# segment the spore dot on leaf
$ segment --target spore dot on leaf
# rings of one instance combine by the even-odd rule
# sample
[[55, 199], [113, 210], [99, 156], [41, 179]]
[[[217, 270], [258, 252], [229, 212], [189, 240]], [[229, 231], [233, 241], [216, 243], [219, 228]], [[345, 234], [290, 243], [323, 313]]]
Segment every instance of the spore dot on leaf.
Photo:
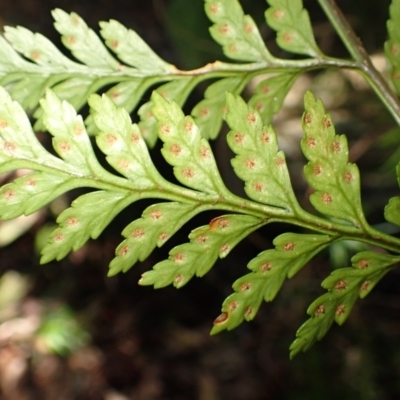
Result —
[[263, 188], [263, 184], [259, 182], [255, 182], [253, 186], [256, 191], [258, 192], [262, 192]]
[[210, 110], [207, 108], [202, 108], [200, 111], [200, 116], [205, 117], [209, 115], [210, 114]]
[[36, 60], [40, 59], [41, 55], [41, 53], [39, 51], [35, 50], [30, 53], [30, 57], [31, 59], [36, 61]]
[[36, 185], [36, 180], [34, 178], [30, 177], [27, 180], [26, 178], [25, 185], [31, 187], [37, 186]]
[[246, 318], [250, 317], [253, 311], [253, 308], [249, 306], [249, 307], [246, 308], [245, 313], [245, 317], [248, 317]]
[[224, 35], [228, 33], [229, 33], [230, 28], [228, 24], [224, 23], [226, 24], [221, 25], [219, 29], [220, 33]]
[[251, 283], [247, 282], [243, 283], [240, 287], [240, 291], [242, 292], [245, 292], [251, 289]]
[[127, 170], [129, 168], [130, 164], [130, 162], [129, 161], [125, 159], [122, 159], [118, 161], [118, 167], [124, 170]]
[[293, 251], [296, 246], [296, 244], [292, 242], [289, 242], [285, 243], [283, 247], [284, 251]]
[[190, 179], [194, 177], [195, 173], [193, 170], [194, 169], [188, 168], [184, 168], [186, 169], [183, 169], [182, 173], [185, 178]]
[[348, 284], [346, 280], [339, 280], [335, 285], [335, 289], [338, 291], [342, 291], [342, 290], [346, 289], [347, 285]]
[[326, 204], [330, 204], [332, 203], [332, 199], [331, 195], [327, 193], [323, 193], [321, 197], [322, 202], [324, 202]]
[[322, 303], [321, 305], [319, 305], [316, 309], [314, 313], [315, 317], [319, 317], [318, 316], [325, 313], [325, 307]]
[[283, 35], [282, 38], [284, 42], [288, 43], [292, 42], [293, 38], [292, 35], [291, 35], [287, 33]]
[[14, 198], [16, 194], [14, 190], [10, 189], [6, 189], [8, 190], [5, 190], [4, 195], [4, 199], [8, 201], [13, 199]]
[[138, 134], [136, 133], [132, 133], [131, 136], [131, 141], [133, 144], [137, 144], [139, 142], [140, 138]]
[[234, 137], [234, 141], [238, 144], [242, 144], [244, 140], [244, 135], [241, 133], [235, 133]]
[[66, 42], [70, 45], [72, 46], [76, 44], [77, 40], [76, 37], [72, 36], [68, 36], [67, 38], [66, 36]]
[[113, 146], [117, 141], [118, 140], [116, 136], [112, 134], [107, 134], [105, 137], [105, 141], [109, 146]]
[[53, 237], [53, 241], [57, 243], [62, 242], [64, 239], [64, 235], [62, 233], [58, 233]]
[[371, 282], [369, 281], [365, 281], [361, 286], [360, 290], [363, 291], [367, 291], [369, 287]]
[[277, 157], [275, 161], [277, 166], [280, 167], [284, 166], [285, 164], [285, 160], [281, 157]]
[[182, 263], [185, 259], [185, 255], [182, 253], [178, 253], [173, 256], [173, 261], [177, 263]]
[[370, 260], [364, 259], [359, 261], [358, 260], [357, 267], [360, 269], [366, 269], [370, 264]]
[[174, 279], [174, 283], [177, 285], [178, 285], [184, 281], [184, 276], [182, 274], [178, 274]]
[[178, 144], [175, 143], [170, 146], [170, 152], [176, 156], [178, 156], [181, 152], [182, 149], [181, 148]]
[[129, 252], [130, 250], [129, 246], [125, 245], [121, 247], [118, 252], [118, 255], [124, 257], [122, 256], [126, 256]]
[[315, 138], [311, 137], [307, 137], [307, 138], [306, 142], [308, 147], [310, 148], [314, 148], [316, 144]]
[[332, 144], [332, 149], [334, 153], [339, 153], [341, 149], [340, 143], [338, 141], [334, 141]]
[[270, 142], [270, 134], [267, 132], [263, 132], [262, 131], [261, 138], [262, 143], [267, 144]]
[[158, 210], [155, 210], [151, 212], [150, 217], [154, 220], [159, 220], [163, 216], [162, 212]]
[[214, 320], [213, 325], [214, 325], [218, 326], [223, 324], [227, 322], [229, 318], [229, 314], [227, 312], [223, 312]]
[[4, 129], [4, 128], [8, 127], [8, 122], [3, 119], [0, 119], [0, 129]]
[[304, 120], [307, 125], [309, 125], [313, 122], [310, 113], [306, 113], [304, 117]]
[[336, 308], [335, 314], [338, 316], [342, 315], [346, 312], [345, 311], [346, 306], [342, 304], [340, 305]]
[[237, 301], [233, 301], [229, 303], [228, 306], [229, 311], [233, 311], [237, 308], [238, 304], [238, 302]]
[[231, 53], [236, 53], [237, 51], [237, 46], [233, 44], [229, 46], [229, 49]]
[[139, 238], [143, 237], [145, 233], [144, 229], [140, 228], [138, 228], [134, 230], [131, 235], [134, 238]]
[[110, 40], [109, 42], [109, 46], [114, 49], [117, 49], [119, 45], [119, 41], [114, 39], [115, 40]]
[[351, 183], [353, 180], [353, 176], [351, 172], [350, 171], [346, 171], [344, 175], [344, 179], [346, 183]]
[[68, 152], [72, 149], [71, 148], [70, 144], [66, 141], [63, 141], [58, 144], [58, 146], [59, 150], [64, 153], [64, 152]]
[[208, 239], [207, 236], [202, 235], [196, 238], [196, 242], [200, 244], [204, 244], [207, 240]]
[[275, 20], [279, 20], [284, 16], [284, 12], [280, 9], [276, 9], [273, 13], [273, 17]]
[[313, 169], [313, 174], [317, 176], [321, 175], [322, 171], [322, 169], [321, 165], [318, 164], [314, 166]]
[[253, 26], [249, 23], [245, 24], [245, 25], [244, 29], [246, 33], [252, 33], [253, 31]]
[[256, 163], [254, 159], [250, 158], [249, 158], [245, 160], [245, 164], [246, 168], [251, 169], [253, 169], [256, 165]]
[[224, 253], [228, 251], [230, 247], [229, 244], [225, 244], [222, 246], [221, 247], [219, 252], [223, 254]]
[[271, 270], [272, 266], [270, 262], [267, 262], [263, 263], [260, 267], [260, 271], [262, 272], [266, 272]]
[[171, 130], [170, 126], [166, 124], [162, 124], [160, 128], [162, 134], [168, 135], [169, 134]]
[[159, 240], [164, 242], [168, 237], [169, 236], [168, 233], [164, 232], [159, 235]]
[[205, 146], [202, 146], [200, 149], [200, 156], [203, 158], [208, 158], [210, 155], [209, 149]]
[[68, 225], [72, 227], [72, 226], [76, 226], [79, 222], [79, 220], [75, 217], [69, 217], [66, 222], [67, 222]]
[[327, 129], [332, 126], [331, 120], [327, 117], [325, 117], [323, 121], [324, 128]]
[[9, 153], [13, 153], [15, 152], [17, 147], [16, 146], [14, 143], [6, 141], [5, 143], [4, 141], [3, 147], [5, 151]]
[[191, 131], [193, 127], [193, 123], [190, 121], [186, 121], [184, 126], [184, 130], [187, 132], [191, 132]]
[[247, 116], [247, 120], [250, 124], [254, 124], [255, 123], [257, 118], [256, 119], [256, 115], [252, 112], [250, 112]]

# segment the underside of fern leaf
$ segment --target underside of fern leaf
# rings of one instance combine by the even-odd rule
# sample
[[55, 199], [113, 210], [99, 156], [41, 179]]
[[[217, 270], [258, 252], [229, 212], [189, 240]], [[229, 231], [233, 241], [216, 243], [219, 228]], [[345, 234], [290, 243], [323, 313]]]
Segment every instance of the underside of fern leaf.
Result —
[[[296, 79], [304, 72], [333, 61], [322, 53], [315, 40], [308, 14], [300, 0], [268, 0], [269, 7], [265, 14], [268, 25], [277, 32], [277, 45], [285, 51], [305, 55], [308, 59], [286, 61], [274, 57], [267, 48], [253, 19], [245, 14], [237, 0], [205, 0], [205, 10], [213, 25], [209, 30], [228, 58], [245, 64], [214, 63], [194, 71], [182, 71], [158, 57], [136, 33], [114, 20], [100, 23], [102, 41], [77, 14], [56, 10], [52, 13], [63, 43], [77, 61], [70, 60], [44, 37], [21, 27], [5, 27], [5, 38], [0, 37], [0, 84], [7, 89], [0, 88], [0, 173], [23, 168], [29, 172], [0, 188], [0, 218], [5, 219], [31, 214], [65, 193], [77, 188], [87, 188], [92, 191], [78, 197], [57, 218], [58, 226], [42, 251], [41, 263], [61, 259], [84, 245], [90, 238], [96, 239], [121, 211], [140, 199], [154, 199], [154, 203], [145, 209], [141, 217], [128, 223], [122, 233], [123, 238], [110, 264], [109, 277], [127, 271], [166, 243], [184, 224], [203, 211], [218, 210], [220, 215], [189, 233], [189, 241], [171, 249], [168, 257], [143, 274], [139, 283], [159, 288], [169, 285], [179, 288], [187, 284], [193, 276], [204, 276], [220, 258], [227, 257], [237, 244], [257, 229], [270, 223], [283, 222], [297, 227], [297, 231], [285, 233], [274, 238], [273, 248], [264, 250], [247, 264], [249, 271], [233, 283], [233, 293], [223, 302], [221, 314], [215, 319], [211, 334], [230, 329], [254, 318], [263, 301], [273, 301], [287, 278], [291, 278], [315, 256], [330, 245], [341, 240], [356, 240], [375, 246], [369, 251], [360, 252], [353, 257], [351, 267], [337, 269], [321, 283], [327, 292], [314, 301], [307, 311], [311, 318], [299, 329], [291, 350], [291, 356], [306, 350], [325, 335], [333, 322], [342, 324], [348, 316], [357, 298], [366, 296], [382, 277], [400, 261], [400, 240], [370, 227], [364, 215], [360, 193], [360, 176], [357, 166], [349, 162], [346, 136], [336, 134], [333, 122], [323, 105], [310, 91], [305, 94], [304, 102], [302, 151], [307, 160], [303, 173], [311, 190], [310, 202], [315, 211], [312, 215], [299, 205], [291, 183], [285, 155], [279, 148], [277, 137], [271, 123]], [[224, 119], [228, 127], [227, 142], [234, 155], [231, 161], [234, 172], [244, 183], [245, 197], [237, 196], [227, 188], [221, 176], [209, 141], [220, 133]], [[395, 0], [392, 7], [386, 51], [397, 76], [399, 35], [392, 21], [398, 18], [400, 2]], [[154, 164], [148, 150], [157, 140], [162, 142], [161, 154], [173, 170], [177, 183], [168, 182]], [[189, 116], [180, 108], [197, 85], [207, 79], [214, 79]], [[400, 226], [400, 197], [392, 197], [385, 209], [385, 219]], [[45, 129], [50, 133], [56, 156], [47, 151], [36, 138], [34, 129]], [[263, 73], [269, 74], [262, 78], [247, 103], [239, 96], [252, 78]], [[141, 98], [151, 87], [155, 89], [149, 101], [139, 108], [140, 122], [134, 125], [129, 115], [141, 102]], [[95, 146], [103, 153], [110, 167], [106, 170], [97, 158]], [[76, 112], [87, 102], [90, 109], [86, 120]], [[33, 129], [26, 113], [33, 112], [37, 119]], [[101, 97], [98, 93], [105, 87], [111, 87]]]

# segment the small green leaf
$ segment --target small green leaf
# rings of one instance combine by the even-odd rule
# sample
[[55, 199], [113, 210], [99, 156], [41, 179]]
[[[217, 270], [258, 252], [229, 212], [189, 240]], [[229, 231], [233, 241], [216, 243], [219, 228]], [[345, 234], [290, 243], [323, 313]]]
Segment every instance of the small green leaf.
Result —
[[147, 208], [140, 219], [134, 221], [126, 227], [122, 233], [126, 239], [117, 247], [116, 256], [110, 264], [108, 276], [113, 276], [120, 272], [126, 272], [138, 261], [143, 261], [149, 256], [156, 246], [160, 247], [177, 231], [189, 220], [200, 211], [198, 204], [187, 204], [175, 202], [155, 204]]
[[84, 245], [90, 237], [96, 239], [110, 222], [114, 219], [117, 214], [131, 203], [139, 198], [137, 193], [96, 191], [79, 197], [73, 202], [71, 207], [62, 212], [56, 220], [61, 226], [51, 234], [49, 242], [42, 250], [41, 264], [46, 263], [54, 259], [59, 260], [63, 258], [73, 250], [75, 251]]
[[243, 322], [244, 318], [248, 321], [254, 318], [263, 300], [268, 301], [272, 301], [275, 297], [280, 289], [284, 281], [287, 277], [291, 278], [316, 254], [324, 248], [333, 240], [330, 236], [320, 235], [286, 233], [277, 237], [273, 242], [275, 249], [267, 250], [261, 253], [248, 264], [248, 268], [252, 270], [253, 272], [243, 276], [233, 283], [233, 287], [235, 292], [224, 301], [222, 308], [222, 313], [215, 321], [211, 334], [216, 334], [225, 329], [229, 330], [233, 329]]
[[391, 198], [388, 204], [385, 208], [384, 214], [387, 221], [399, 226], [400, 226], [400, 197], [394, 197], [392, 198]]
[[392, 0], [389, 10], [390, 18], [387, 23], [387, 27], [389, 40], [385, 42], [385, 53], [391, 64], [392, 68], [392, 80], [394, 84], [398, 94], [400, 93], [400, 28], [399, 24], [400, 18], [400, 0]]
[[330, 291], [314, 301], [310, 306], [306, 312], [312, 317], [302, 325], [297, 332], [297, 337], [290, 347], [291, 353], [291, 358], [301, 351], [307, 351], [316, 341], [321, 339], [327, 332], [334, 321], [340, 325], [347, 319], [354, 304], [358, 297], [363, 298], [367, 295], [383, 276], [391, 270], [395, 264], [400, 263], [400, 256], [394, 256], [387, 254], [366, 251], [356, 254], [352, 259], [353, 268], [343, 268], [337, 269], [328, 277], [322, 282], [322, 286]]
[[242, 8], [237, 0], [205, 0], [205, 10], [208, 17], [215, 24], [210, 28], [210, 32], [215, 41], [222, 45], [225, 55], [231, 59], [257, 62], [266, 61], [272, 61], [273, 58], [267, 49], [263, 41], [256, 24], [250, 16], [244, 14]]
[[145, 71], [146, 75], [150, 72], [154, 74], [157, 73], [165, 73], [172, 72], [174, 68], [172, 65], [164, 61], [157, 55], [151, 49], [135, 31], [128, 29], [116, 20], [111, 20], [108, 22], [100, 22], [102, 36], [105, 40], [108, 47], [117, 54], [118, 58], [141, 71]]
[[173, 283], [175, 287], [179, 288], [186, 284], [194, 275], [200, 277], [206, 274], [214, 264], [218, 258], [225, 258], [235, 246], [239, 242], [250, 233], [267, 222], [258, 218], [244, 215], [227, 215], [213, 219], [209, 225], [203, 226], [196, 229], [189, 234], [190, 243], [180, 245], [171, 250], [169, 254], [169, 259], [158, 263], [153, 268], [153, 270], [145, 272], [139, 282], [142, 285], [154, 285], [155, 288], [160, 288]]
[[232, 160], [232, 164], [238, 177], [245, 181], [245, 190], [248, 196], [254, 200], [274, 206], [289, 209], [297, 208], [297, 201], [293, 192], [285, 159], [284, 153], [278, 150], [276, 135], [271, 126], [263, 126], [261, 118], [258, 112], [249, 106], [238, 96], [227, 93], [227, 108], [226, 121], [231, 129], [227, 138], [230, 148], [236, 153], [236, 157]]
[[271, 7], [266, 11], [265, 15], [268, 25], [278, 33], [277, 38], [278, 45], [283, 49], [293, 53], [310, 55], [312, 57], [319, 57], [323, 54], [317, 45], [315, 41], [313, 32], [308, 13], [303, 7], [302, 0], [267, 0]]
[[222, 124], [226, 102], [226, 92], [230, 92], [234, 94], [239, 94], [248, 82], [249, 77], [245, 75], [244, 76], [224, 78], [213, 83], [207, 88], [204, 94], [204, 99], [199, 102], [192, 110], [191, 114], [194, 118], [196, 123], [200, 130], [202, 135], [206, 139], [215, 139], [219, 134]]
[[300, 73], [285, 73], [272, 76], [260, 82], [254, 90], [254, 94], [249, 101], [249, 105], [258, 111], [263, 121], [264, 126], [270, 124], [274, 115], [281, 109], [284, 100], [291, 87], [298, 77]]
[[15, 28], [7, 26], [4, 29], [4, 35], [6, 38], [18, 52], [22, 54], [28, 59], [40, 65], [44, 68], [49, 65], [58, 66], [62, 72], [62, 70], [67, 70], [77, 72], [88, 73], [87, 67], [72, 61], [62, 54], [52, 42], [39, 33], [34, 33], [27, 29], [19, 26]]
[[29, 215], [43, 207], [62, 194], [81, 185], [78, 181], [62, 173], [48, 173], [36, 172], [24, 176], [15, 180], [11, 183], [2, 186], [0, 190], [0, 215], [3, 220], [15, 218], [21, 215]]
[[95, 156], [90, 140], [88, 136], [81, 115], [78, 116], [73, 106], [65, 101], [61, 101], [51, 90], [47, 90], [45, 99], [42, 99], [40, 103], [43, 110], [42, 120], [47, 129], [53, 136], [53, 146], [57, 153], [69, 164], [76, 166], [80, 174], [91, 175], [102, 169]]
[[[177, 80], [173, 80], [157, 88], [157, 92], [163, 97], [168, 100], [172, 100], [182, 107], [188, 96], [195, 86], [203, 77], [185, 77]], [[150, 148], [154, 147], [158, 137], [157, 128], [157, 124], [152, 112], [152, 109], [154, 105], [152, 101], [146, 103], [139, 109], [138, 113], [141, 119], [139, 126], [146, 142]]]
[[120, 70], [120, 63], [114, 58], [113, 58], [94, 31], [87, 26], [80, 16], [75, 13], [69, 14], [60, 9], [56, 9], [51, 12], [55, 20], [54, 26], [61, 35], [64, 46], [68, 48], [76, 58], [88, 66], [95, 68], [104, 69], [111, 72]]
[[100, 131], [96, 136], [96, 141], [101, 150], [106, 154], [109, 164], [133, 183], [135, 188], [139, 190], [146, 190], [154, 189], [157, 185], [161, 178], [152, 161], [149, 155], [147, 147], [136, 124], [132, 124], [130, 117], [126, 110], [122, 108], [117, 108], [113, 102], [105, 94], [101, 97], [97, 95], [92, 95], [89, 100], [92, 118]]
[[307, 92], [305, 96], [305, 112], [303, 116], [303, 128], [305, 135], [301, 142], [302, 151], [309, 161], [304, 170], [308, 182], [315, 191], [310, 198], [311, 203], [320, 212], [326, 215], [349, 222], [357, 227], [361, 227], [366, 225], [361, 203], [359, 171], [355, 164], [348, 163], [348, 149], [346, 137], [342, 135], [335, 135], [335, 130], [330, 115], [326, 113], [321, 100], [316, 100], [312, 92]]
[[176, 177], [180, 182], [189, 187], [203, 192], [212, 193], [218, 196], [228, 192], [221, 178], [209, 143], [201, 137], [199, 130], [194, 121], [191, 117], [185, 117], [182, 111], [175, 102], [170, 102], [154, 91], [152, 97], [153, 106], [152, 111], [158, 122], [157, 125], [160, 139], [164, 142], [162, 153], [167, 162], [174, 167], [174, 173]]

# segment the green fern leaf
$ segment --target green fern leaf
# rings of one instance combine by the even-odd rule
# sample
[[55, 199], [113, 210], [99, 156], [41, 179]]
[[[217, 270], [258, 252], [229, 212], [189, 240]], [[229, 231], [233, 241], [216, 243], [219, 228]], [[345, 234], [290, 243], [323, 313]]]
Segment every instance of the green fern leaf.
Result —
[[54, 26], [61, 35], [62, 41], [65, 47], [69, 49], [76, 58], [84, 64], [93, 68], [106, 70], [110, 72], [119, 71], [121, 67], [119, 62], [112, 56], [93, 30], [89, 28], [80, 16], [75, 13], [69, 14], [59, 8], [51, 12], [55, 20]]
[[117, 247], [116, 256], [110, 264], [108, 276], [113, 276], [120, 272], [126, 272], [138, 261], [143, 261], [149, 256], [156, 246], [160, 247], [188, 221], [195, 215], [201, 211], [202, 207], [197, 204], [187, 204], [175, 202], [169, 202], [167, 203], [155, 204], [147, 208], [140, 219], [136, 220], [127, 226], [122, 233], [126, 239]]
[[274, 115], [281, 109], [284, 100], [291, 87], [301, 73], [285, 73], [273, 76], [261, 81], [256, 87], [252, 96], [249, 101], [249, 105], [258, 111], [262, 119], [264, 125], [270, 124]]
[[72, 251], [76, 251], [84, 245], [89, 238], [96, 239], [115, 217], [121, 211], [139, 198], [138, 193], [97, 191], [79, 197], [73, 202], [71, 207], [62, 212], [57, 219], [57, 223], [61, 226], [50, 235], [49, 243], [42, 250], [41, 264], [46, 263], [54, 259], [59, 260], [63, 258]]
[[334, 239], [325, 235], [318, 235], [286, 233], [277, 237], [273, 242], [275, 249], [267, 250], [261, 253], [247, 265], [253, 271], [234, 282], [233, 287], [235, 292], [224, 301], [222, 308], [222, 313], [214, 322], [214, 326], [211, 331], [211, 334], [216, 334], [225, 329], [229, 330], [233, 329], [243, 322], [244, 319], [248, 321], [254, 319], [263, 300], [268, 301], [272, 301], [280, 289], [284, 281], [287, 277], [291, 278], [316, 254], [328, 245]]
[[313, 32], [308, 13], [303, 7], [302, 0], [267, 0], [271, 7], [266, 11], [265, 15], [268, 25], [278, 33], [277, 38], [277, 44], [283, 49], [293, 53], [310, 55], [312, 57], [319, 57], [323, 55], [315, 41]]
[[232, 160], [232, 164], [238, 177], [245, 181], [245, 191], [250, 198], [259, 202], [286, 209], [293, 209], [297, 207], [297, 201], [291, 187], [290, 179], [283, 152], [278, 151], [276, 136], [271, 126], [263, 126], [261, 118], [258, 112], [249, 106], [238, 96], [227, 93], [227, 108], [226, 121], [231, 129], [227, 138], [230, 148], [236, 153], [236, 157]]
[[312, 317], [300, 327], [297, 333], [297, 338], [290, 347], [292, 358], [301, 351], [306, 351], [318, 340], [324, 336], [334, 321], [340, 325], [346, 320], [357, 298], [357, 297], [364, 298], [387, 272], [388, 273], [400, 260], [400, 257], [368, 251], [359, 253], [352, 258], [352, 268], [343, 268], [335, 270], [331, 275], [322, 282], [322, 286], [330, 291], [317, 299], [309, 306], [307, 313]]
[[215, 41], [222, 45], [225, 55], [231, 59], [238, 60], [258, 62], [265, 61], [272, 61], [273, 58], [265, 46], [257, 27], [253, 20], [250, 16], [244, 14], [242, 8], [237, 0], [205, 0], [205, 10], [208, 17], [215, 24], [210, 28], [210, 32]]
[[226, 102], [226, 92], [230, 92], [234, 94], [238, 94], [243, 90], [249, 79], [249, 76], [243, 75], [245, 76], [231, 77], [222, 79], [210, 85], [206, 90], [204, 96], [205, 98], [194, 107], [191, 114], [194, 118], [202, 134], [205, 139], [215, 139], [219, 134], [222, 124]]
[[[400, 197], [396, 195], [396, 197], [391, 198], [388, 204], [385, 208], [384, 212], [385, 218], [387, 221], [399, 226], [400, 226]], [[398, 164], [396, 168], [397, 175], [397, 179], [400, 186], [400, 164]]]
[[179, 181], [190, 188], [209, 193], [216, 194], [218, 197], [225, 194], [230, 195], [221, 178], [209, 144], [206, 140], [202, 138], [198, 128], [191, 117], [185, 117], [182, 111], [175, 102], [169, 102], [156, 92], [153, 92], [152, 99], [154, 105], [152, 111], [157, 121], [158, 135], [164, 143], [162, 153], [167, 162], [174, 167], [174, 174]]
[[111, 20], [108, 22], [100, 22], [102, 36], [105, 40], [108, 47], [115, 52], [119, 59], [127, 64], [136, 68], [140, 71], [143, 71], [145, 75], [152, 73], [167, 73], [175, 71], [175, 67], [161, 59], [158, 55], [154, 53], [151, 49], [140, 37], [137, 33], [130, 29], [126, 28], [116, 20]]
[[321, 100], [317, 101], [311, 92], [307, 92], [305, 96], [305, 112], [303, 118], [303, 128], [305, 135], [301, 142], [302, 151], [309, 161], [304, 170], [308, 182], [315, 191], [310, 198], [312, 205], [320, 212], [326, 215], [349, 222], [358, 227], [362, 227], [366, 225], [365, 219], [362, 210], [360, 195], [360, 185], [359, 172], [356, 165], [348, 163], [348, 149], [346, 137], [336, 135], [331, 117], [326, 113]]
[[388, 35], [389, 39], [385, 43], [384, 47], [386, 56], [389, 60], [392, 67], [392, 80], [394, 84], [398, 94], [400, 94], [400, 29], [399, 25], [400, 17], [400, 0], [392, 0], [389, 10], [390, 19], [388, 20], [387, 25]]
[[113, 102], [106, 96], [101, 97], [97, 95], [92, 95], [89, 101], [91, 109], [91, 114], [100, 132], [96, 137], [96, 141], [101, 150], [107, 155], [106, 159], [113, 168], [133, 182], [136, 189], [142, 190], [151, 190], [157, 187], [157, 186], [162, 179], [151, 160], [147, 147], [136, 124], [132, 124], [130, 117], [126, 110], [122, 108], [117, 108]]
[[[164, 98], [176, 102], [181, 107], [182, 107], [190, 93], [200, 80], [204, 78], [200, 77], [192, 77], [184, 77], [180, 79], [169, 82], [157, 88], [157, 92]], [[152, 101], [146, 103], [139, 109], [138, 113], [141, 119], [139, 125], [143, 136], [150, 148], [154, 146], [158, 138], [157, 124], [152, 111], [154, 105]]]
[[170, 251], [168, 259], [156, 264], [151, 271], [145, 272], [139, 282], [142, 285], [154, 285], [155, 288], [160, 288], [172, 284], [176, 287], [179, 288], [186, 284], [194, 275], [200, 277], [206, 274], [214, 264], [218, 258], [225, 258], [233, 248], [247, 235], [267, 222], [255, 217], [243, 215], [227, 215], [213, 219], [209, 225], [203, 226], [196, 229], [189, 234], [190, 243], [183, 244], [176, 247]]

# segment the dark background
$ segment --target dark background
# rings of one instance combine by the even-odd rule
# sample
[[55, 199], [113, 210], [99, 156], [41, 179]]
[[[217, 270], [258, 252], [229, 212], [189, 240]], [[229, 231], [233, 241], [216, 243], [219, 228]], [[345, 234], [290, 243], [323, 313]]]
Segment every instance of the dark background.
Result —
[[[194, 279], [179, 291], [172, 288], [157, 290], [136, 285], [140, 274], [165, 257], [172, 246], [186, 241], [191, 229], [209, 222], [216, 214], [208, 214], [196, 218], [163, 249], [159, 249], [146, 261], [134, 267], [126, 275], [106, 278], [108, 265], [121, 238], [120, 233], [125, 225], [139, 216], [147, 204], [142, 201], [120, 215], [97, 241], [91, 241], [81, 250], [61, 261], [40, 267], [34, 242], [44, 223], [55, 221], [51, 209], [23, 236], [0, 250], [0, 274], [13, 270], [26, 288], [14, 304], [8, 317], [0, 314], [0, 400], [186, 400], [353, 399], [400, 399], [400, 321], [399, 272], [395, 270], [381, 282], [368, 298], [359, 302], [343, 327], [334, 326], [323, 340], [306, 353], [289, 360], [288, 347], [294, 339], [296, 330], [306, 319], [306, 307], [323, 292], [320, 283], [334, 266], [347, 267], [353, 250], [350, 244], [327, 251], [316, 258], [296, 277], [286, 283], [273, 304], [264, 304], [255, 320], [229, 332], [210, 338], [209, 331], [225, 297], [231, 293], [231, 283], [247, 271], [245, 266], [257, 253], [271, 246], [274, 237], [290, 228], [280, 225], [269, 226], [243, 241], [227, 259], [219, 261], [210, 273], [202, 279]], [[57, 8], [77, 12], [96, 31], [99, 21], [113, 18], [134, 29], [164, 58], [182, 68], [194, 68], [223, 57], [207, 33], [208, 21], [202, 12], [203, 2], [199, 0], [140, 1], [2, 0], [0, 4], [0, 23], [4, 25], [20, 25], [43, 34], [59, 45], [59, 39], [52, 25], [51, 10]], [[363, 173], [363, 201], [370, 222], [378, 224], [383, 221], [383, 208], [390, 196], [397, 193], [395, 178], [390, 168], [384, 169], [392, 150], [379, 145], [382, 136], [395, 125], [372, 92], [343, 75], [334, 75], [343, 85], [340, 100], [332, 102], [332, 116], [337, 116], [339, 132], [348, 134], [352, 160], [357, 161]], [[389, 1], [338, 1], [370, 53], [382, 52]], [[346, 57], [346, 53], [315, 1], [304, 1], [310, 12], [319, 44], [327, 54]], [[244, 9], [255, 18], [268, 45], [276, 55], [285, 56], [274, 44], [274, 33], [269, 30], [264, 21], [265, 1], [242, 1]], [[32, 316], [39, 318], [42, 329], [37, 333], [1, 337], [5, 323], [32, 321]], [[324, 86], [331, 79], [322, 73], [312, 76], [314, 89], [322, 93], [331, 90]], [[305, 163], [295, 138], [290, 160], [292, 170]], [[300, 198], [307, 199], [307, 188], [303, 179], [294, 182]], [[50, 345], [63, 337], [67, 342], [64, 351], [55, 354]], [[300, 103], [284, 114], [299, 120], [302, 108]], [[78, 326], [63, 324], [63, 309]], [[202, 98], [199, 90], [191, 101]], [[223, 137], [216, 146], [217, 158]]]

